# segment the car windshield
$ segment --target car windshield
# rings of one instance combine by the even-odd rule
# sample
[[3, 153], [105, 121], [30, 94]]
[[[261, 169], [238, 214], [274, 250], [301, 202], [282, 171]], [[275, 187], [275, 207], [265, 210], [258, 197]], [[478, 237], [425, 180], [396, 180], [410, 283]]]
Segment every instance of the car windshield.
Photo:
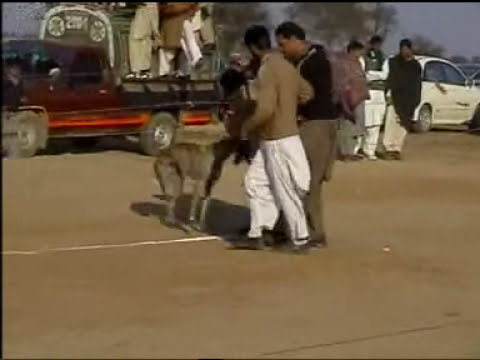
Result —
[[480, 65], [461, 65], [460, 68], [465, 74], [466, 76], [470, 78], [471, 77], [480, 71]]
[[72, 47], [65, 47], [46, 44], [27, 42], [15, 42], [4, 44], [2, 51], [2, 59], [4, 63], [13, 60], [20, 64], [23, 73], [27, 76], [34, 76], [47, 75], [51, 69], [55, 68], [70, 69], [75, 63], [78, 56], [78, 51]]

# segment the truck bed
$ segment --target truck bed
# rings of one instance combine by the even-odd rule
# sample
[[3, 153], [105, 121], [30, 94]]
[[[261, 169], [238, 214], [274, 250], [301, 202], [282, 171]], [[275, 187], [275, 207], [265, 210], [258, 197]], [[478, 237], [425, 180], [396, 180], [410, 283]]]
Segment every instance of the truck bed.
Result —
[[126, 103], [134, 105], [149, 105], [154, 103], [159, 105], [163, 103], [182, 102], [203, 102], [220, 101], [222, 98], [221, 90], [217, 81], [212, 80], [171, 79], [160, 78], [156, 79], [126, 79], [122, 80], [121, 87], [123, 93], [126, 98]]

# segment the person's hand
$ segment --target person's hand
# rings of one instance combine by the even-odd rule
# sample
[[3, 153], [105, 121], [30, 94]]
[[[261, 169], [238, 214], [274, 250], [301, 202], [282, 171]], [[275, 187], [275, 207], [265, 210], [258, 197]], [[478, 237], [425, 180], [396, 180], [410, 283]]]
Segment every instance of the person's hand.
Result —
[[393, 105], [393, 101], [391, 95], [386, 95], [385, 97], [386, 105], [389, 106]]

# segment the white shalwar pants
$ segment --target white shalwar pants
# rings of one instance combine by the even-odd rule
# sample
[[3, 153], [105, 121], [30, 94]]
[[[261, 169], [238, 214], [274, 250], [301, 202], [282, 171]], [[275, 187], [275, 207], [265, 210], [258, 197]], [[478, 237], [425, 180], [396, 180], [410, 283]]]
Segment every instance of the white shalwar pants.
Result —
[[310, 181], [310, 171], [305, 151], [299, 135], [271, 141], [262, 141], [245, 177], [245, 187], [249, 201], [251, 216], [250, 230], [247, 236], [255, 238], [261, 237], [263, 230], [273, 230], [281, 209], [284, 213], [289, 230], [290, 239], [297, 245], [301, 245], [307, 242], [309, 235], [303, 200], [309, 189]]
[[[195, 66], [202, 57], [202, 52], [197, 42], [193, 26], [191, 20], [187, 20], [184, 22], [181, 40], [181, 47], [186, 61], [181, 66], [181, 72], [184, 74], [190, 73], [192, 68]], [[175, 56], [175, 50], [165, 49], [159, 49], [159, 63], [160, 68], [159, 75], [162, 76], [171, 74], [172, 66], [172, 62]]]
[[386, 110], [386, 104], [384, 92], [380, 90], [370, 90], [370, 99], [365, 102], [365, 135], [359, 138], [355, 151], [356, 152], [361, 149], [367, 156], [374, 157], [378, 144], [380, 133], [380, 128], [384, 121]]

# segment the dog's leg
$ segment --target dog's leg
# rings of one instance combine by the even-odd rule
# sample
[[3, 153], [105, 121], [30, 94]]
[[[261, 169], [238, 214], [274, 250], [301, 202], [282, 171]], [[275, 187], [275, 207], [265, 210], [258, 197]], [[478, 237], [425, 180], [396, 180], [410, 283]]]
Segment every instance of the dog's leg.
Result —
[[208, 207], [210, 202], [210, 198], [211, 197], [207, 196], [202, 199], [202, 201], [198, 224], [198, 230], [203, 231], [207, 230], [206, 229], [206, 218]]
[[165, 220], [167, 225], [174, 226], [178, 226], [179, 223], [176, 217], [175, 212], [177, 200], [183, 192], [183, 186], [184, 180], [181, 173], [178, 170], [176, 166], [172, 166], [168, 169], [170, 170], [168, 181], [169, 195], [170, 195], [169, 200], [167, 207], [167, 215]]
[[195, 180], [194, 188], [193, 190], [191, 203], [190, 207], [189, 222], [194, 228], [198, 228], [197, 216], [199, 203], [201, 197], [201, 193], [203, 189], [204, 185], [202, 181], [200, 180]]
[[161, 164], [159, 159], [157, 158], [154, 162], [153, 168], [156, 176], [157, 181], [163, 193], [163, 195], [167, 195], [166, 190], [161, 170]]

